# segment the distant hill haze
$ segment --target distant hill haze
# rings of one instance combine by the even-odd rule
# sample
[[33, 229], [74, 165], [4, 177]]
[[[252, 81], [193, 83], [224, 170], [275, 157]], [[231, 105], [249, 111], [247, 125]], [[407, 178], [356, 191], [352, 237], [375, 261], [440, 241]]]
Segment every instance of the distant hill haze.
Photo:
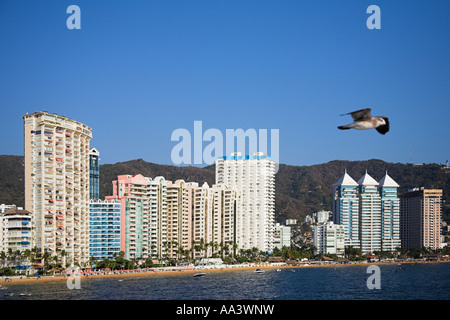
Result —
[[[332, 211], [332, 185], [344, 174], [345, 169], [351, 177], [357, 181], [367, 171], [372, 177], [378, 181], [387, 173], [400, 185], [399, 194], [403, 193], [412, 188], [419, 187], [443, 189], [443, 212], [444, 220], [450, 222], [449, 192], [450, 188], [450, 169], [443, 169], [440, 165], [434, 164], [417, 165], [385, 162], [381, 160], [353, 161], [334, 160], [327, 163], [309, 166], [296, 166], [280, 164], [279, 169], [276, 175], [275, 200], [276, 220], [283, 223], [286, 218], [301, 219], [307, 215], [320, 210]], [[201, 185], [204, 181], [211, 185], [215, 183], [215, 165], [204, 167], [162, 165], [148, 162], [140, 159], [112, 164], [105, 164], [100, 166], [100, 198], [112, 194], [112, 181], [116, 179], [118, 175], [131, 174], [141, 174], [148, 177], [162, 176], [169, 180], [183, 179], [188, 182], [197, 182]], [[24, 207], [24, 156], [0, 155], [0, 203], [13, 204]]]

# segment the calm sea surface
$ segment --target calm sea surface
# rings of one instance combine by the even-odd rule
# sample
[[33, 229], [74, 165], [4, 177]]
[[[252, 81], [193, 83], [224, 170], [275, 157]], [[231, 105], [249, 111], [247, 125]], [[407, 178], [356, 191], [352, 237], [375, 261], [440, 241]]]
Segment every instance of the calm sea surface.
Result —
[[[81, 279], [81, 289], [68, 289], [65, 281], [51, 283], [47, 282], [24, 285], [14, 285], [0, 291], [0, 300], [166, 300], [251, 300], [256, 299], [279, 300], [337, 300], [341, 299], [388, 300], [398, 299], [403, 300], [417, 299], [424, 300], [449, 300], [450, 276], [450, 263], [439, 263], [437, 264], [395, 265], [380, 265], [381, 274], [381, 289], [368, 290], [366, 283], [371, 274], [366, 273], [368, 266], [355, 266], [316, 268], [283, 269], [279, 273], [275, 270], [267, 270], [262, 275], [250, 271], [214, 272], [200, 278], [195, 278], [190, 274], [182, 274], [170, 276], [159, 275], [146, 277], [103, 279]], [[33, 295], [29, 297], [19, 297], [19, 293], [29, 291]], [[9, 293], [14, 293], [14, 296], [4, 296]]]

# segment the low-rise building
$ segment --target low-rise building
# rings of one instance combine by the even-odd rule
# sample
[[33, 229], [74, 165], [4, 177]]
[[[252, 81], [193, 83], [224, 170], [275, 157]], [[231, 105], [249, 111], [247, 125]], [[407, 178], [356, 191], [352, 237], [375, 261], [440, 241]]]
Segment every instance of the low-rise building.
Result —
[[313, 230], [314, 234], [314, 247], [316, 247], [317, 252], [324, 254], [335, 254], [339, 256], [343, 256], [345, 252], [345, 225], [334, 224], [333, 222], [329, 221], [329, 222], [321, 224], [314, 226]]

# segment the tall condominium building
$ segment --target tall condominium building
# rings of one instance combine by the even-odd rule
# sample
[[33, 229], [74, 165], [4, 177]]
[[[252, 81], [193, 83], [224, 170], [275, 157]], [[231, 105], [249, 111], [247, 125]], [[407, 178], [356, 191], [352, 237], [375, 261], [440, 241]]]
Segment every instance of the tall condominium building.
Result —
[[345, 246], [352, 246], [361, 249], [362, 253], [367, 253], [377, 251], [394, 251], [400, 247], [400, 224], [399, 200], [397, 193], [399, 185], [387, 174], [378, 182], [374, 179], [366, 172], [357, 183], [345, 172], [344, 176], [334, 185], [333, 190], [334, 199], [333, 204], [333, 220], [335, 224], [340, 224], [345, 226]]
[[[230, 250], [236, 242], [236, 233], [235, 229], [236, 225], [235, 223], [237, 211], [241, 200], [240, 196], [240, 192], [236, 189], [223, 184], [214, 184], [209, 191], [209, 203], [207, 221], [210, 225], [209, 229], [212, 234], [208, 238], [209, 243], [214, 243], [214, 247], [218, 247], [215, 245], [226, 244], [231, 245]], [[210, 248], [211, 251], [216, 249]]]
[[392, 252], [401, 247], [400, 232], [400, 200], [398, 196], [398, 191], [399, 185], [387, 174], [380, 180], [379, 185], [381, 200], [381, 210], [382, 228], [381, 233], [382, 251], [388, 251]]
[[255, 247], [262, 251], [271, 251], [273, 247], [274, 223], [275, 193], [275, 160], [271, 157], [258, 152], [251, 156], [243, 156], [239, 153], [233, 153], [232, 155], [223, 157], [216, 160], [216, 184], [224, 184], [239, 191], [241, 199], [236, 211], [236, 233], [235, 238], [239, 249], [251, 249]]
[[[209, 213], [208, 207], [209, 203], [208, 199], [209, 187], [207, 183], [204, 183], [201, 187], [196, 183], [192, 185], [191, 192], [192, 202], [191, 200], [192, 206], [191, 212], [192, 216], [192, 244], [195, 248], [209, 242], [209, 237], [211, 233], [210, 227], [210, 223], [208, 223]], [[202, 250], [194, 250], [195, 258], [199, 258], [205, 256], [206, 252]]]
[[313, 227], [313, 240], [314, 246], [319, 253], [326, 254], [335, 254], [338, 256], [343, 256], [345, 252], [345, 226], [343, 225], [335, 224], [330, 221], [318, 224]]
[[89, 169], [90, 191], [90, 198], [91, 200], [95, 200], [99, 199], [99, 155], [100, 155], [99, 151], [95, 148], [91, 148], [89, 154]]
[[403, 249], [420, 248], [424, 247], [437, 250], [440, 246], [440, 227], [442, 204], [442, 189], [433, 189], [417, 188], [408, 191], [407, 193], [400, 196], [400, 214], [401, 236], [401, 244]]
[[32, 233], [31, 226], [32, 228], [31, 213], [28, 211], [17, 208], [11, 208], [0, 214], [0, 251], [6, 252], [10, 249], [14, 252], [18, 251], [23, 252], [26, 250], [31, 250], [31, 237]]
[[374, 179], [366, 172], [358, 182], [359, 186], [359, 219], [361, 250], [364, 253], [377, 251], [381, 251], [381, 198], [378, 189], [378, 182]]
[[167, 187], [167, 236], [169, 247], [168, 257], [173, 258], [179, 257], [178, 249], [189, 250], [203, 244], [205, 248], [204, 250], [194, 250], [194, 257], [199, 258], [212, 255], [221, 244], [230, 244], [234, 243], [234, 220], [238, 198], [238, 194], [236, 190], [223, 185], [213, 185], [211, 188], [206, 182], [200, 187], [198, 183], [192, 182], [186, 183], [182, 180], [178, 180], [174, 183], [168, 182]]
[[176, 259], [182, 256], [178, 248], [181, 248], [185, 251], [191, 249], [192, 237], [191, 229], [192, 231], [191, 199], [189, 189], [190, 191], [190, 183], [187, 183], [183, 180], [178, 180], [174, 182], [167, 180], [167, 197], [166, 201], [167, 211], [167, 234], [168, 250], [167, 254], [169, 258]]
[[119, 200], [90, 200], [90, 219], [89, 223], [90, 227], [89, 237], [90, 241], [90, 258], [97, 260], [114, 259], [115, 255], [118, 255], [121, 249], [121, 236], [120, 232], [121, 228], [121, 206]]
[[139, 174], [137, 175], [120, 175], [117, 180], [113, 181], [113, 196], [106, 196], [106, 200], [112, 200], [117, 199], [121, 204], [121, 251], [124, 251], [126, 259], [135, 258], [145, 258], [149, 257], [160, 258], [164, 257], [167, 238], [166, 191], [166, 180], [162, 177], [156, 177], [155, 179], [147, 178]]
[[345, 170], [344, 175], [333, 185], [333, 221], [335, 224], [344, 225], [345, 229], [345, 246], [351, 246], [356, 248], [360, 248], [359, 227], [359, 208], [358, 187], [358, 183], [349, 176]]
[[[92, 137], [92, 129], [86, 125], [65, 117], [43, 111], [23, 116], [24, 124], [25, 186], [25, 209], [32, 213], [32, 247], [36, 246], [42, 254], [46, 251], [53, 256], [58, 255], [60, 262], [64, 264], [85, 263], [89, 258], [89, 240], [88, 236], [89, 226], [89, 144]], [[65, 255], [60, 255], [64, 249]]]

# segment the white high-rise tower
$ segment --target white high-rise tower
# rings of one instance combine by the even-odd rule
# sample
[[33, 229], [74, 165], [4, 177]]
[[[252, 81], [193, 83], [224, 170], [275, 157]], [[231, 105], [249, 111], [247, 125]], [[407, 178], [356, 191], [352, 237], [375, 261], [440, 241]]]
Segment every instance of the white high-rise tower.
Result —
[[236, 243], [239, 249], [251, 249], [255, 247], [262, 251], [271, 251], [273, 247], [274, 223], [275, 199], [275, 160], [271, 157], [258, 152], [251, 156], [243, 156], [239, 153], [233, 153], [232, 155], [223, 157], [216, 160], [216, 184], [224, 184], [230, 187], [235, 188], [240, 192], [241, 200], [236, 211]]
[[23, 115], [24, 125], [25, 196], [25, 209], [32, 213], [32, 247], [37, 247], [42, 254], [46, 251], [52, 256], [58, 256], [59, 261], [63, 264], [80, 264], [89, 261], [89, 161], [90, 141], [92, 137], [92, 129], [86, 125], [68, 118], [44, 111]]

